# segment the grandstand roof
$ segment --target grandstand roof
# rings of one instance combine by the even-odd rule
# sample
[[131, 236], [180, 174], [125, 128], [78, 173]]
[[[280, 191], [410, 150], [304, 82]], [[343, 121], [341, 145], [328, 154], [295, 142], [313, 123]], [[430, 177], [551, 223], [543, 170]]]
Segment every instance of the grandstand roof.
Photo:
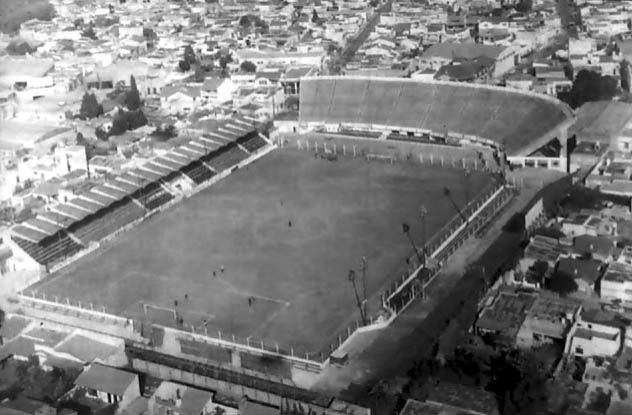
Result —
[[136, 184], [128, 183], [127, 181], [123, 181], [120, 177], [117, 177], [113, 185], [127, 192], [127, 194], [131, 194], [137, 190], [138, 190], [140, 186]]
[[202, 136], [199, 140], [197, 140], [199, 144], [205, 145], [209, 148], [213, 150], [220, 147], [219, 146], [218, 141], [210, 137], [206, 136]]
[[91, 214], [83, 210], [69, 204], [64, 204], [62, 205], [58, 205], [53, 208], [62, 213], [75, 219], [76, 220], [80, 220]]
[[48, 235], [52, 235], [58, 232], [62, 228], [47, 221], [42, 220], [37, 218], [33, 218], [25, 222], [24, 225], [42, 232]]
[[617, 138], [620, 133], [624, 130], [626, 125], [632, 118], [632, 104], [619, 101], [599, 101], [595, 102], [588, 102], [581, 106], [577, 113], [577, 120], [569, 130], [569, 136], [577, 135], [578, 141], [589, 141], [593, 142], [598, 141], [606, 144], [610, 144], [611, 140]]
[[165, 158], [171, 161], [173, 161], [182, 165], [183, 166], [191, 163], [193, 160], [199, 158], [182, 154], [175, 151], [172, 151], [162, 156]]
[[179, 147], [180, 153], [183, 154], [188, 154], [192, 156], [190, 157], [198, 158], [202, 156], [207, 154], [208, 152], [198, 149], [194, 146], [186, 145], [184, 145]]
[[127, 196], [127, 192], [121, 191], [123, 190], [116, 189], [106, 185], [100, 185], [96, 187], [92, 190], [105, 194], [109, 196], [115, 200], [120, 200], [126, 196]]
[[168, 175], [174, 171], [160, 165], [158, 165], [152, 162], [148, 162], [143, 165], [142, 168], [146, 170], [149, 169], [153, 172], [155, 172], [159, 174], [163, 177]]
[[387, 130], [396, 129], [425, 131], [467, 138], [487, 139], [503, 144], [508, 155], [527, 154], [541, 146], [544, 139], [549, 140], [556, 136], [559, 129], [570, 124], [574, 116], [569, 107], [557, 99], [533, 93], [486, 85], [444, 82], [424, 82], [413, 79], [326, 76], [301, 79], [299, 122], [303, 124], [319, 125], [326, 124], [343, 125], [347, 124], [355, 128], [374, 130]]
[[158, 164], [173, 171], [177, 170], [184, 165], [174, 161], [172, 161], [163, 157], [153, 158], [153, 163]]
[[109, 197], [105, 196], [95, 192], [91, 190], [81, 194], [80, 196], [99, 205], [104, 206], [108, 206], [114, 201]]
[[27, 227], [22, 225], [18, 225], [12, 228], [13, 234], [17, 235], [17, 236], [32, 242], [37, 243], [46, 238], [48, 235], [44, 233]]
[[85, 199], [79, 198], [74, 198], [76, 199], [72, 199], [69, 203], [73, 205], [83, 209], [87, 211], [91, 214], [96, 212], [102, 208], [103, 206], [100, 205], [96, 203]]
[[125, 180], [123, 181], [128, 182], [140, 187], [143, 187], [150, 183], [148, 183], [148, 181], [140, 177], [135, 176], [129, 173], [130, 172], [126, 172], [122, 174], [116, 179], [121, 180]]
[[188, 144], [192, 146], [196, 146], [203, 149], [208, 152], [218, 148], [218, 145], [214, 143], [207, 140], [197, 139], [189, 142]]
[[39, 214], [38, 217], [63, 227], [66, 227], [75, 222], [75, 219], [66, 215], [61, 214], [53, 211], [47, 211]]
[[205, 135], [209, 137], [209, 138], [220, 143], [221, 144], [226, 144], [233, 141], [230, 138], [227, 134], [223, 132], [218, 131], [216, 132], [210, 132]]
[[223, 126], [218, 129], [217, 132], [219, 134], [223, 137], [231, 141], [235, 141], [235, 140], [243, 135], [241, 131], [231, 128], [227, 126]]
[[152, 171], [147, 170], [144, 166], [146, 166], [147, 162], [145, 165], [140, 168], [134, 170], [134, 173], [141, 176], [148, 180], [153, 182], [158, 180], [163, 177], [163, 174], [156, 173]]

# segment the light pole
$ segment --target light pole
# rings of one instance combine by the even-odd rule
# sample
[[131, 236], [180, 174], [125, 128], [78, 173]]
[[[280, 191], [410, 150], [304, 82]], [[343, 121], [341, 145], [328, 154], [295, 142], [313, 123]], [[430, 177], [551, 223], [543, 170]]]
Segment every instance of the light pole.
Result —
[[402, 225], [402, 230], [407, 236], [415, 253], [420, 264], [424, 262], [423, 261], [417, 248], [410, 234], [410, 226], [409, 224], [404, 222]]
[[349, 270], [348, 275], [348, 279], [351, 283], [354, 291], [356, 301], [358, 309], [359, 309], [361, 318], [363, 325], [366, 325], [366, 318], [363, 310], [362, 303], [360, 299], [356, 284], [356, 272], [353, 270]]
[[423, 260], [422, 264], [425, 269], [427, 257], [427, 250], [426, 227], [426, 220], [427, 210], [424, 205], [421, 205], [420, 212], [420, 216], [422, 223], [422, 233], [423, 241], [422, 239], [423, 247], [422, 245], [423, 255]]

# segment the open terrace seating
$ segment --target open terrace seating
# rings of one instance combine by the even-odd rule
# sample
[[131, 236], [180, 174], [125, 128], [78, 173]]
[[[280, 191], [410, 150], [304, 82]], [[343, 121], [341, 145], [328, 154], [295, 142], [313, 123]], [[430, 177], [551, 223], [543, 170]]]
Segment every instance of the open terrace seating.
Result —
[[144, 188], [136, 192], [133, 197], [141, 203], [147, 210], [152, 210], [164, 204], [173, 199], [173, 195], [164, 190], [159, 183], [152, 183]]
[[572, 112], [565, 104], [552, 98], [531, 93], [488, 86], [441, 82], [424, 82], [394, 78], [330, 77], [305, 78], [301, 81], [299, 123], [324, 124], [358, 124], [370, 127], [398, 126], [404, 130], [423, 129], [439, 134], [447, 132], [493, 140], [504, 145], [508, 153], [518, 153], [535, 140], [572, 120]]
[[428, 136], [410, 135], [398, 133], [390, 133], [387, 138], [389, 140], [404, 141], [408, 142], [421, 143], [443, 145], [448, 145], [457, 146], [454, 144], [446, 143], [444, 139], [442, 138], [434, 140]]
[[234, 144], [230, 144], [208, 156], [208, 164], [218, 172], [226, 170], [231, 168], [248, 157], [248, 154]]
[[180, 171], [192, 179], [198, 185], [208, 180], [213, 177], [215, 173], [209, 169], [200, 162], [196, 161], [181, 168]]
[[85, 244], [95, 241], [99, 241], [105, 237], [113, 233], [132, 222], [142, 217], [147, 211], [134, 203], [131, 199], [127, 197], [120, 202], [115, 203], [99, 211], [80, 222], [72, 226], [69, 230]]
[[252, 135], [243, 140], [240, 140], [239, 143], [247, 150], [252, 153], [256, 152], [256, 151], [265, 146], [267, 142], [257, 134]]
[[50, 265], [69, 257], [80, 251], [83, 247], [68, 236], [69, 235], [63, 230], [46, 238], [38, 243], [31, 242], [27, 240], [14, 235], [12, 237], [13, 241], [30, 256], [37, 262], [42, 265]]

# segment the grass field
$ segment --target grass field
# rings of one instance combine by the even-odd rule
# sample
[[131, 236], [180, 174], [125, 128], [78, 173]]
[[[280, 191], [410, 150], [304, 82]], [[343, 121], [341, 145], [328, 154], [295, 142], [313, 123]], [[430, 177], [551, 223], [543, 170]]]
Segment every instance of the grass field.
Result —
[[[460, 170], [423, 167], [419, 164], [368, 162], [360, 158], [329, 161], [314, 157], [312, 153], [285, 149], [277, 150], [171, 209], [154, 217], [118, 238], [108, 247], [83, 259], [33, 287], [39, 291], [105, 306], [111, 311], [137, 318], [142, 316], [144, 303], [166, 308], [163, 315], [170, 319], [175, 300], [186, 323], [198, 326], [208, 319], [208, 329], [258, 339], [298, 350], [323, 351], [357, 316], [353, 291], [347, 277], [349, 269], [358, 268], [362, 255], [368, 258], [368, 294], [377, 300], [382, 287], [407, 268], [404, 259], [413, 251], [401, 230], [403, 220], [411, 225], [413, 238], [420, 244], [422, 235], [419, 211], [421, 203], [427, 207], [427, 236], [431, 235], [456, 214], [453, 204], [443, 193], [443, 187], [449, 187], [458, 206], [464, 204], [463, 174]], [[484, 173], [472, 172], [468, 178], [470, 198], [476, 195], [491, 179]], [[255, 299], [251, 307], [247, 302], [250, 296]]]
[[37, 18], [44, 21], [51, 20], [55, 12], [53, 6], [46, 0], [0, 0], [0, 32], [12, 34], [19, 30], [22, 23], [31, 19]]

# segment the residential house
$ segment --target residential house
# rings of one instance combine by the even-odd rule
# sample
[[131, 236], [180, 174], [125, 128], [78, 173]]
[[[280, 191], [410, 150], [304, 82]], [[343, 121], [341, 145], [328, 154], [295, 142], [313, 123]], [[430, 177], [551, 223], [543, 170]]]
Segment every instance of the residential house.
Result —
[[139, 375], [119, 369], [99, 364], [94, 364], [79, 375], [75, 381], [76, 389], [85, 390], [87, 395], [108, 404], [115, 403], [129, 403], [140, 396]]
[[161, 92], [161, 104], [162, 108], [168, 111], [172, 114], [188, 113], [196, 109], [201, 102], [201, 87], [197, 86], [175, 85], [165, 87]]
[[525, 249], [523, 257], [520, 261], [520, 270], [524, 273], [538, 261], [543, 261], [547, 263], [551, 269], [554, 267], [560, 255], [566, 255], [571, 249], [557, 239], [540, 235], [536, 235], [531, 238], [529, 243]]
[[632, 265], [620, 262], [611, 262], [608, 266], [602, 278], [600, 286], [600, 295], [602, 299], [610, 301], [622, 302], [623, 304], [632, 305]]
[[527, 312], [524, 320], [518, 331], [516, 341], [518, 347], [528, 349], [546, 343], [565, 341], [567, 333], [573, 323], [577, 318], [582, 309], [581, 303], [577, 300], [568, 298], [561, 298], [555, 295], [542, 292], [535, 300], [533, 304]]
[[577, 285], [578, 291], [589, 295], [597, 292], [597, 284], [602, 272], [602, 262], [596, 259], [592, 259], [565, 257], [561, 257], [558, 262], [556, 270], [551, 277], [551, 280], [558, 278], [563, 275], [571, 276]]
[[154, 414], [187, 415], [213, 415], [220, 412], [225, 415], [235, 415], [239, 414], [239, 410], [213, 402], [213, 393], [181, 384], [168, 381], [163, 381], [156, 390], [149, 400], [147, 406], [149, 413]]
[[203, 102], [208, 102], [214, 105], [219, 105], [231, 100], [233, 94], [237, 88], [237, 87], [231, 79], [215, 77], [207, 77], [204, 81], [200, 90], [200, 96]]
[[470, 59], [456, 59], [448, 64], [441, 67], [434, 75], [434, 79], [445, 81], [460, 82], [485, 82], [491, 79], [494, 72], [495, 61], [493, 59], [483, 56]]
[[527, 293], [523, 293], [506, 290], [500, 290], [496, 295], [480, 312], [475, 324], [475, 329], [478, 334], [490, 334], [494, 336], [496, 342], [510, 346], [514, 345], [520, 329], [524, 322], [528, 311], [532, 306], [536, 299], [536, 295]]
[[480, 388], [447, 382], [441, 382], [435, 385], [429, 393], [426, 402], [441, 409], [445, 409], [454, 411], [458, 413], [470, 415], [499, 415], [498, 403], [493, 393], [484, 390]]
[[609, 325], [587, 321], [581, 319], [577, 319], [569, 331], [565, 348], [566, 353], [583, 357], [598, 356], [610, 357], [618, 353], [622, 344], [622, 334], [620, 328]]
[[53, 406], [38, 400], [26, 398], [21, 396], [14, 400], [10, 400], [6, 402], [0, 403], [0, 414], [10, 414], [9, 410], [19, 411], [19, 413], [26, 415], [57, 415], [57, 411]]
[[429, 68], [436, 69], [457, 59], [471, 59], [483, 56], [490, 59], [495, 61], [493, 77], [497, 77], [507, 72], [514, 67], [520, 51], [513, 47], [509, 47], [477, 44], [473, 43], [438, 43], [431, 46], [422, 53], [419, 59], [419, 66], [423, 69]]
[[574, 238], [572, 250], [574, 254], [585, 257], [589, 256], [597, 260], [604, 262], [609, 262], [616, 251], [615, 239], [611, 237], [583, 234]]

